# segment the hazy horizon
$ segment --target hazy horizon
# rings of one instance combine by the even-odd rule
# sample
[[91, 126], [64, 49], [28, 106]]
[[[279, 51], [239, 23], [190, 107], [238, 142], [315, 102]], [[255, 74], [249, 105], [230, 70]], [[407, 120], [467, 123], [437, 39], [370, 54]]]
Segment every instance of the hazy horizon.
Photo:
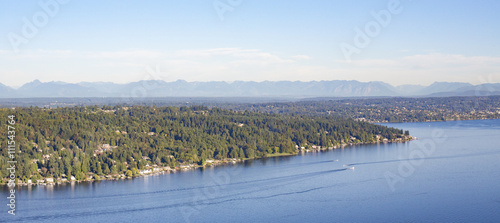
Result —
[[146, 2], [120, 1], [120, 5], [112, 1], [75, 1], [50, 0], [44, 1], [1, 2], [0, 13], [0, 67], [1, 83], [17, 88], [35, 78], [43, 82], [60, 81], [71, 83], [88, 82], [111, 82], [123, 84], [146, 79], [153, 69], [156, 78], [168, 82], [180, 79], [190, 82], [225, 81], [284, 81], [356, 80], [361, 82], [380, 81], [396, 86], [411, 84], [427, 86], [435, 82], [462, 82], [476, 84], [500, 83], [500, 47], [498, 43], [500, 15], [496, 12], [500, 5], [499, 1], [425, 1], [396, 0], [347, 2], [343, 1], [227, 1], [223, 0], [190, 2], [178, 1], [150, 1]]
[[[253, 81], [245, 81], [241, 80], [227, 81], [222, 80], [220, 81], [214, 80], [216, 81], [188, 81], [181, 79], [170, 81], [165, 81], [161, 79], [146, 79], [129, 82], [119, 83], [121, 82], [105, 81], [91, 81], [69, 82], [55, 80], [49, 81], [42, 81], [38, 79], [34, 79], [34, 80], [26, 82], [21, 85], [15, 86], [10, 86], [0, 82], [0, 84], [4, 84], [4, 85], [14, 89], [18, 89], [24, 85], [38, 81], [41, 83], [62, 83], [71, 84], [94, 83], [110, 83], [114, 84], [123, 85], [134, 83], [142, 81], [163, 81], [167, 83], [177, 82], [180, 81], [184, 81], [189, 83], [193, 83], [197, 82], [201, 83], [214, 82], [224, 82], [230, 84], [236, 82], [254, 82], [258, 83], [269, 82], [302, 82], [306, 83], [311, 82], [319, 82], [326, 81], [324, 82], [333, 81], [343, 81], [347, 82], [356, 81], [362, 83], [379, 82], [388, 84], [394, 87], [409, 86], [420, 86], [425, 87], [430, 86], [437, 83], [462, 83], [474, 85], [473, 83], [465, 82], [448, 82], [436, 81], [426, 85], [418, 84], [409, 84], [393, 85], [389, 83], [382, 81], [370, 81], [346, 80], [319, 80], [303, 81], [283, 80], [269, 81], [271, 80]], [[486, 84], [485, 82], [481, 84]], [[498, 83], [493, 83], [496, 84]]]

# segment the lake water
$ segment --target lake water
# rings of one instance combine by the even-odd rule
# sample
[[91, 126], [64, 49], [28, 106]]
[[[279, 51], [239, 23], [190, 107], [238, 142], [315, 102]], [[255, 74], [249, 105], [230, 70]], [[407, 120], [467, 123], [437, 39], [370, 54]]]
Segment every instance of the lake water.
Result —
[[4, 187], [1, 191], [3, 206], [0, 221], [15, 222], [19, 221], [84, 222], [310, 222], [500, 222], [500, 120], [480, 120], [448, 122], [387, 124], [386, 125], [410, 130], [411, 134], [419, 139], [408, 143], [364, 145], [318, 153], [308, 153], [298, 156], [274, 158], [252, 161], [241, 164], [188, 171], [177, 174], [152, 176], [120, 181], [105, 181], [92, 183], [61, 186], [43, 186], [23, 187], [18, 193], [16, 217], [7, 214], [7, 193]]

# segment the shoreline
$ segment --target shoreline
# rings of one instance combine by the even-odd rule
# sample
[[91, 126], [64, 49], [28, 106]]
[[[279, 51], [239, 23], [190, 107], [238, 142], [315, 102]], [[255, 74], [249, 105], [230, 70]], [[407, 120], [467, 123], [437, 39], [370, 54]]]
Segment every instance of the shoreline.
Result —
[[497, 118], [480, 118], [474, 119], [476, 118], [466, 119], [457, 119], [439, 120], [434, 120], [418, 121], [414, 121], [396, 122], [392, 122], [384, 121], [386, 122], [372, 121], [366, 121], [373, 124], [393, 124], [412, 123], [425, 123], [440, 122], [444, 122], [463, 121], [468, 121], [487, 120], [499, 120], [500, 118], [500, 117]]
[[[82, 183], [89, 183], [99, 181], [126, 180], [141, 177], [159, 175], [181, 173], [181, 172], [195, 170], [201, 168], [222, 166], [225, 165], [242, 163], [251, 160], [257, 160], [276, 157], [297, 156], [300, 152], [300, 154], [320, 152], [338, 149], [342, 149], [360, 145], [368, 145], [392, 143], [404, 143], [418, 139], [417, 137], [407, 136], [408, 137], [391, 140], [386, 139], [373, 142], [365, 142], [342, 144], [336, 146], [330, 147], [311, 146], [311, 149], [298, 148], [296, 153], [287, 153], [267, 154], [261, 157], [247, 158], [240, 159], [234, 158], [229, 158], [222, 160], [207, 160], [205, 165], [192, 164], [175, 166], [175, 168], [166, 167], [162, 167], [138, 170], [138, 173], [133, 176], [126, 176], [124, 173], [104, 176], [99, 176], [99, 179], [94, 179], [95, 174], [89, 178], [80, 181], [74, 180], [68, 180], [65, 178], [58, 178], [55, 182], [33, 183], [16, 183], [16, 187], [45, 186], [49, 186]], [[4, 186], [8, 183], [2, 183], [0, 185]], [[47, 177], [42, 180], [47, 182]], [[157, 170], [150, 170], [155, 169]]]

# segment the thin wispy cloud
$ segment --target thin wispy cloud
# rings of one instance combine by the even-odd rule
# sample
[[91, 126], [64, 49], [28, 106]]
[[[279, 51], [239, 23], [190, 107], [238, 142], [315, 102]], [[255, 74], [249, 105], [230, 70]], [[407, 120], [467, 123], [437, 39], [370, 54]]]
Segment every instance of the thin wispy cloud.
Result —
[[110, 51], [100, 52], [88, 53], [88, 56], [91, 57], [106, 59], [129, 59], [127, 60], [136, 59], [153, 59], [162, 57], [163, 55], [162, 53], [158, 51], [146, 50], [126, 50], [122, 51]]
[[310, 56], [304, 55], [293, 55], [295, 56], [291, 56], [290, 58], [296, 60], [310, 60], [311, 58]]
[[277, 55], [257, 49], [226, 48], [216, 48], [214, 49], [190, 50], [183, 50], [179, 51], [174, 54], [175, 57], [189, 58], [195, 60], [200, 58], [219, 58], [228, 59], [230, 63], [237, 64], [259, 64], [264, 65], [274, 63], [289, 63], [294, 61], [290, 59], [283, 58]]

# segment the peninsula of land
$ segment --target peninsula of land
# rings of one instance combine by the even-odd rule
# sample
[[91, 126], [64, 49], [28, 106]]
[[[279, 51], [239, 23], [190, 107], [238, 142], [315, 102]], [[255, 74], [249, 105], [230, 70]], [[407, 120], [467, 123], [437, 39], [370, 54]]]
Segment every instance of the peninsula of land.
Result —
[[[87, 106], [85, 107], [41, 108], [34, 107], [26, 108], [0, 109], [2, 117], [10, 116], [15, 120], [16, 136], [16, 175], [13, 180], [7, 169], [10, 158], [7, 150], [2, 150], [0, 158], [0, 178], [3, 184], [15, 180], [17, 185], [40, 184], [54, 184], [74, 181], [78, 182], [111, 179], [123, 179], [144, 175], [176, 172], [189, 169], [240, 162], [246, 160], [277, 156], [295, 155], [301, 152], [311, 152], [338, 148], [359, 144], [394, 142], [405, 142], [414, 138], [406, 131], [346, 118], [298, 115], [283, 115], [244, 111], [238, 111], [200, 106], [182, 107], [128, 106]], [[7, 148], [7, 141], [2, 141], [2, 148]], [[7, 134], [7, 129], [1, 129], [0, 134]]]

